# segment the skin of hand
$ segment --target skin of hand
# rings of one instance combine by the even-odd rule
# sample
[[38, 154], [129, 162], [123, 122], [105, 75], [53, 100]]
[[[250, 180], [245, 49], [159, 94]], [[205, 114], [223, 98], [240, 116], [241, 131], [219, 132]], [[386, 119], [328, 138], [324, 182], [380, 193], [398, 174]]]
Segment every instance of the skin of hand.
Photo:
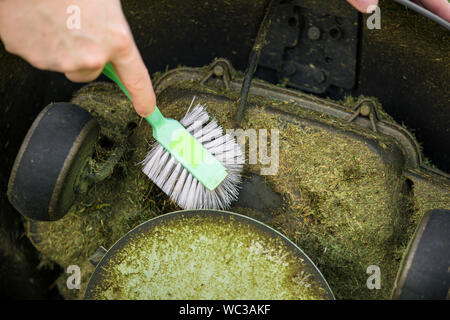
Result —
[[[450, 23], [450, 3], [446, 0], [412, 0], [417, 4], [423, 7], [444, 19]], [[347, 2], [363, 13], [367, 13], [367, 9], [371, 6], [378, 5], [378, 0], [347, 0]]]
[[446, 0], [415, 0], [414, 2], [420, 5], [429, 10], [435, 14], [439, 16], [448, 22], [450, 22], [450, 3]]
[[378, 6], [378, 0], [347, 0], [348, 4], [349, 3], [359, 11], [363, 13], [367, 13], [367, 9], [371, 6], [376, 5]]
[[[111, 62], [119, 77], [127, 89], [132, 99], [135, 110], [140, 116], [146, 116], [152, 113], [156, 104], [156, 99], [149, 74], [137, 47], [128, 24], [122, 10], [120, 0], [32, 0], [0, 0], [0, 37], [7, 51], [20, 56], [36, 68], [65, 73], [68, 79], [75, 82], [88, 82], [97, 78], [107, 62]], [[68, 20], [73, 13], [73, 4], [78, 8], [80, 24], [75, 28], [69, 24]]]

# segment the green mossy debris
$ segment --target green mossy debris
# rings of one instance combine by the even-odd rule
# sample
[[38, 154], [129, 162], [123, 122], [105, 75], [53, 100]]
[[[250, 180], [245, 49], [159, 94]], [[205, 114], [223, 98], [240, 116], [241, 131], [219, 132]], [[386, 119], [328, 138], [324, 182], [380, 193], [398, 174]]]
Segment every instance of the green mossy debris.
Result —
[[129, 237], [127, 242], [120, 245], [120, 250], [113, 253], [108, 260], [101, 264], [101, 269], [106, 271], [97, 273], [88, 293], [89, 298], [100, 299], [185, 299], [189, 300], [240, 299], [252, 300], [259, 299], [320, 300], [329, 297], [327, 290], [316, 275], [311, 273], [311, 265], [300, 257], [296, 249], [271, 232], [237, 216], [214, 214], [208, 215], [189, 213], [166, 216], [165, 220], [160, 219], [142, 226]]
[[[248, 109], [241, 124], [243, 129], [267, 129], [271, 140], [271, 129], [279, 130], [279, 168], [276, 175], [263, 176], [266, 184], [284, 199], [281, 207], [262, 214], [251, 208], [233, 206], [232, 211], [255, 217], [261, 216], [268, 217], [266, 223], [284, 234], [301, 248], [320, 269], [338, 299], [389, 299], [402, 256], [430, 197], [439, 197], [441, 207], [450, 207], [450, 198], [445, 196], [446, 189], [435, 190], [418, 184], [412, 186], [395, 163], [384, 161], [374, 149], [374, 140], [378, 149], [389, 154], [397, 144], [390, 138], [350, 123], [302, 108], [292, 102], [250, 96]], [[36, 245], [44, 256], [66, 268], [71, 264], [85, 265], [88, 258], [101, 245], [108, 248], [129, 230], [148, 219], [178, 209], [142, 172], [138, 163], [149, 149], [151, 130], [147, 124], [139, 122], [126, 98], [113, 85], [97, 84], [83, 89], [72, 100], [90, 110], [102, 119], [102, 134], [117, 143], [125, 138], [117, 133], [132, 121], [138, 125], [134, 138], [134, 147], [124, 158], [111, 177], [95, 186], [75, 203], [68, 215], [60, 221], [48, 223], [35, 223], [34, 234], [30, 234]], [[211, 85], [204, 87], [193, 81], [183, 81], [173, 84], [159, 94], [157, 103], [165, 116], [179, 119], [184, 115], [195, 94], [197, 103], [207, 104], [209, 113], [226, 129], [233, 127], [239, 93], [225, 90], [222, 86]], [[367, 268], [372, 265], [380, 266], [381, 273], [381, 290], [369, 290], [366, 285]], [[82, 279], [82, 289], [75, 293], [64, 289], [67, 274], [60, 278], [61, 290], [67, 298], [81, 298], [93, 268], [87, 267], [86, 275]], [[97, 147], [96, 158], [105, 158], [112, 147], [101, 143]], [[260, 173], [261, 165], [246, 165], [244, 176]]]
[[431, 173], [425, 174], [422, 172], [418, 173], [413, 171], [413, 175], [409, 176], [409, 177], [413, 183], [414, 210], [420, 213], [420, 216], [433, 209], [450, 209], [450, 183], [449, 179], [439, 177]]
[[[407, 178], [402, 175], [395, 163], [384, 162], [363, 139], [354, 139], [355, 135], [377, 142], [379, 149], [394, 153], [396, 143], [393, 139], [335, 118], [303, 109], [293, 104], [294, 100], [278, 101], [270, 99], [250, 96], [248, 101], [250, 106], [241, 124], [243, 129], [279, 129], [280, 139], [279, 171], [276, 175], [264, 177], [266, 183], [276, 192], [282, 195], [284, 200], [282, 207], [271, 212], [272, 218], [264, 222], [274, 227], [294, 241], [309, 255], [323, 273], [338, 299], [389, 299], [402, 256], [419, 220], [424, 212], [416, 209]], [[238, 92], [225, 91], [222, 86], [210, 86], [201, 90], [207, 94], [198, 94], [197, 102], [207, 104], [209, 112], [225, 128], [233, 128]], [[159, 100], [165, 114], [174, 117], [180, 117], [199, 87], [194, 81], [182, 81], [162, 93]], [[369, 290], [366, 285], [368, 276], [367, 269], [372, 264], [381, 268], [382, 285], [380, 290]], [[233, 211], [256, 217], [266, 216], [244, 207], [234, 207]], [[246, 175], [259, 174], [261, 165], [246, 166]], [[303, 121], [297, 123], [277, 111], [285, 112], [301, 117]], [[344, 102], [344, 107], [351, 108], [354, 100], [350, 98]], [[384, 120], [393, 121], [380, 108], [380, 115]], [[210, 94], [224, 96], [229, 99], [214, 99]], [[441, 204], [450, 207], [449, 197]], [[320, 121], [322, 126], [310, 125]], [[248, 160], [248, 145], [246, 149]]]
[[108, 248], [131, 229], [145, 221], [160, 214], [175, 210], [177, 208], [142, 172], [139, 164], [149, 149], [151, 133], [146, 122], [141, 122], [128, 100], [115, 85], [107, 83], [88, 85], [75, 94], [72, 102], [90, 111], [93, 116], [97, 118], [101, 127], [100, 137], [91, 166], [91, 171], [95, 171], [99, 163], [106, 160], [113, 150], [126, 139], [126, 127], [133, 123], [138, 126], [136, 131], [144, 130], [148, 133], [141, 139], [132, 139], [132, 145], [124, 157], [115, 168], [113, 174], [104, 181], [93, 186], [75, 202], [69, 212], [63, 219], [53, 222], [28, 222], [30, 238], [44, 257], [61, 265], [65, 271], [69, 265], [79, 265], [82, 275], [81, 290], [68, 290], [66, 286], [67, 274], [63, 274], [58, 281], [58, 286], [64, 297], [70, 299], [81, 298], [94, 268], [87, 260], [100, 246]]

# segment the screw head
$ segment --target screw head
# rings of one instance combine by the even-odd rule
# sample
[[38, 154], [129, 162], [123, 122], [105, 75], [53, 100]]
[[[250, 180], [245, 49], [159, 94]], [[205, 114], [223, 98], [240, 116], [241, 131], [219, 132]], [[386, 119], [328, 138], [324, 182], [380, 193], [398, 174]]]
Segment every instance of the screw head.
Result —
[[366, 117], [370, 115], [371, 108], [370, 107], [370, 106], [364, 103], [361, 107], [360, 109], [360, 113], [361, 115]]
[[214, 65], [213, 72], [215, 76], [222, 76], [224, 73], [224, 68], [220, 65], [216, 65], [215, 67]]
[[318, 40], [320, 38], [321, 32], [319, 28], [318, 27], [312, 26], [307, 31], [307, 35], [310, 40]]

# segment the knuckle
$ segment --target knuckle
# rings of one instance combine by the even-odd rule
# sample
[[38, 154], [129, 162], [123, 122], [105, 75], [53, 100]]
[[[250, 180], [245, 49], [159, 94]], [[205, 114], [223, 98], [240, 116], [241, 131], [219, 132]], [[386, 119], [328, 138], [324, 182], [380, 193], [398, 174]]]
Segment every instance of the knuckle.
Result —
[[100, 54], [91, 54], [85, 55], [81, 58], [77, 59], [71, 56], [62, 54], [55, 60], [55, 66], [59, 71], [64, 72], [74, 72], [82, 70], [91, 71], [101, 69], [106, 62], [106, 58]]
[[132, 47], [132, 41], [133, 41], [130, 34], [125, 30], [119, 29], [121, 30], [117, 30], [113, 31], [114, 47], [115, 50], [121, 52], [121, 53], [126, 52]]
[[104, 56], [100, 55], [96, 55], [92, 56], [87, 56], [83, 63], [82, 69], [92, 70], [96, 70], [102, 68], [106, 62], [106, 58]]
[[146, 89], [148, 81], [147, 75], [145, 74], [141, 74], [137, 75], [128, 83], [129, 89], [132, 92], [140, 92]]

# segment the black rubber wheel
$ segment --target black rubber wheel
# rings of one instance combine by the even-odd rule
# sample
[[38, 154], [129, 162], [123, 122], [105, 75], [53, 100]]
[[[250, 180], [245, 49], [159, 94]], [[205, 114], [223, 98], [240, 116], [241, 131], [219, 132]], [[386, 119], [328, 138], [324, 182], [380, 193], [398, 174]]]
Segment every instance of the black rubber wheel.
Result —
[[436, 209], [426, 213], [422, 219], [418, 227], [415, 235], [411, 241], [401, 267], [393, 294], [393, 299], [422, 300], [441, 300], [446, 299], [449, 293], [450, 283], [450, 210]]
[[94, 148], [99, 132], [99, 125], [89, 112], [76, 105], [69, 103], [54, 103], [43, 109], [34, 121], [23, 142], [14, 163], [10, 176], [7, 193], [9, 200], [22, 215], [35, 220], [44, 221], [56, 221], [65, 215], [75, 199], [76, 193], [76, 187], [84, 168], [94, 152]]

